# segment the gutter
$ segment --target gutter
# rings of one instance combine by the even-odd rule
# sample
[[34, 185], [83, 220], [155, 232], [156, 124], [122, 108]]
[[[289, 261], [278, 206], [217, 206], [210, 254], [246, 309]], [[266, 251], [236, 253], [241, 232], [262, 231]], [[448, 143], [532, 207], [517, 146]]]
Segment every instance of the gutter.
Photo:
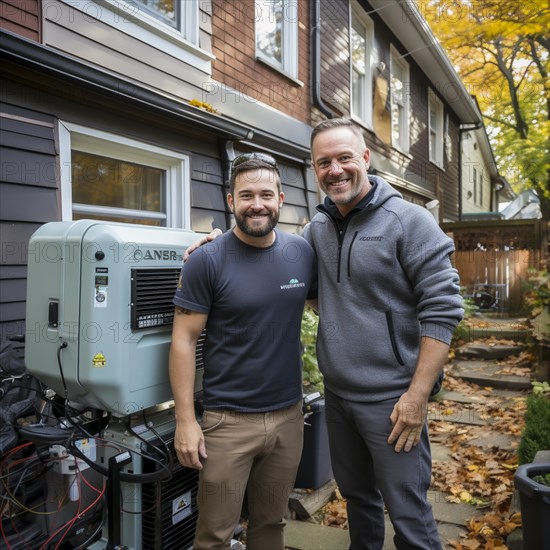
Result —
[[78, 86], [87, 88], [99, 93], [176, 120], [184, 124], [208, 133], [235, 140], [252, 139], [254, 131], [250, 128], [186, 104], [183, 100], [172, 99], [142, 86], [138, 83], [120, 78], [81, 61], [62, 54], [56, 50], [21, 37], [4, 29], [0, 29], [0, 54], [2, 58], [28, 68]]
[[320, 44], [321, 18], [320, 14], [321, 10], [321, 0], [313, 0], [311, 3], [311, 67], [312, 93], [313, 106], [320, 110], [323, 115], [330, 119], [335, 116], [334, 112], [323, 102], [321, 95], [321, 72], [320, 63], [321, 49]]

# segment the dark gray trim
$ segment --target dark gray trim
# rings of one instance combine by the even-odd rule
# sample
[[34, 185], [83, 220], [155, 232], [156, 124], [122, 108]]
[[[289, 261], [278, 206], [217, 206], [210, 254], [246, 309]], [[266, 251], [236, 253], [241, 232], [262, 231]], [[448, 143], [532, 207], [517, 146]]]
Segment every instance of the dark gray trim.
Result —
[[64, 55], [53, 49], [22, 37], [0, 28], [0, 53], [3, 59], [11, 61], [48, 75], [62, 79], [65, 83], [69, 82], [124, 101], [157, 113], [167, 115], [195, 128], [230, 139], [252, 139], [254, 131], [250, 128], [191, 106], [183, 102], [171, 99], [144, 88], [133, 82], [122, 79]]

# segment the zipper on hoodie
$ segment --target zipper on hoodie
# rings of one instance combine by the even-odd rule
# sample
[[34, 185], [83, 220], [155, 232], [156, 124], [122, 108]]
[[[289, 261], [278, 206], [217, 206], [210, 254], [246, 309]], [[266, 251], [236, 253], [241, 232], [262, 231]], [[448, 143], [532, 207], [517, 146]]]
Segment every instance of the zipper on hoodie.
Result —
[[[322, 213], [331, 221], [336, 233], [338, 244], [337, 280], [337, 283], [340, 283], [341, 279], [340, 275], [342, 262], [342, 247], [347, 228], [350, 222], [352, 217], [360, 213], [361, 212], [356, 212], [347, 217], [341, 230], [336, 222], [327, 211], [317, 209]], [[351, 250], [358, 233], [356, 230], [350, 244], [347, 261], [347, 274], [349, 278], [351, 275]]]
[[348, 250], [347, 267], [347, 272], [348, 278], [351, 278], [351, 260], [352, 248], [356, 238], [358, 234], [358, 230], [357, 232], [356, 230], [353, 236]]

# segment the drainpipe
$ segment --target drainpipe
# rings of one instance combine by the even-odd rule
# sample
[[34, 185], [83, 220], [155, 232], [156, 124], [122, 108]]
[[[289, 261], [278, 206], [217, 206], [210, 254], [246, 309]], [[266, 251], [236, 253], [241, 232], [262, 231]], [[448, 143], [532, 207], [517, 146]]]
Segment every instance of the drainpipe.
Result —
[[312, 94], [313, 105], [321, 111], [323, 115], [330, 119], [335, 116], [328, 106], [323, 101], [321, 95], [321, 79], [320, 60], [321, 52], [320, 43], [321, 21], [321, 0], [313, 0], [311, 3], [312, 8], [311, 13], [311, 49], [312, 53], [311, 64]]
[[459, 217], [459, 221], [462, 221], [463, 217], [463, 210], [462, 189], [463, 191], [462, 180], [463, 171], [462, 166], [462, 137], [463, 133], [479, 129], [483, 127], [483, 122], [481, 122], [476, 124], [467, 126], [463, 125], [459, 125], [458, 160], [458, 195]]
[[232, 223], [231, 214], [228, 208], [227, 203], [226, 196], [229, 191], [230, 169], [232, 160], [235, 158], [234, 145], [234, 140], [219, 140], [219, 147], [222, 171], [222, 177], [223, 181], [222, 190], [224, 209], [224, 213], [226, 226], [226, 230], [230, 228]]

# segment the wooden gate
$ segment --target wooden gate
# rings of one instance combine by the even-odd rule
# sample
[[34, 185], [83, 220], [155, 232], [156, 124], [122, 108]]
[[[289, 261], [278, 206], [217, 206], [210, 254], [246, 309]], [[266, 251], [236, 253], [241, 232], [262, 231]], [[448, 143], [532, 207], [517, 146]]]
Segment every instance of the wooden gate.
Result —
[[473, 221], [442, 224], [443, 229], [454, 238], [456, 249], [453, 259], [454, 264], [458, 271], [465, 296], [473, 297], [477, 295], [486, 310], [512, 315], [525, 314], [524, 292], [529, 269], [542, 269], [547, 257], [547, 247], [548, 223], [537, 220], [499, 220], [497, 221]]

